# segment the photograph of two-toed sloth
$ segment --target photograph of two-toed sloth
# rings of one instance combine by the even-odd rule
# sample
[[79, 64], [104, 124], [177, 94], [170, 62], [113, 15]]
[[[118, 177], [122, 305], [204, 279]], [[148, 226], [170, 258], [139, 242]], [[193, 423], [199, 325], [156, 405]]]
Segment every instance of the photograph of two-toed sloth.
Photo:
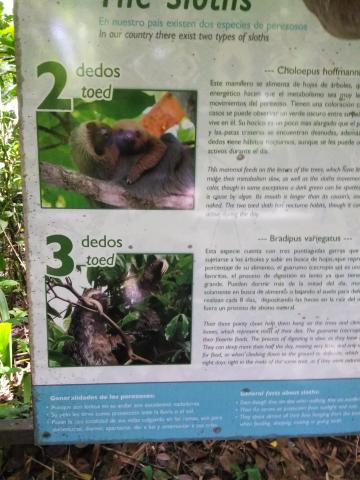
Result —
[[359, 0], [304, 0], [305, 4], [312, 13], [315, 14], [321, 24], [328, 33], [340, 39], [355, 40], [360, 39], [360, 17]]
[[95, 366], [112, 366], [186, 364], [190, 364], [191, 348], [192, 293], [193, 258], [191, 254], [117, 254], [115, 267], [88, 267], [81, 278], [76, 275], [62, 279], [47, 276], [46, 285], [48, 336], [48, 355], [50, 367]]
[[196, 91], [147, 91], [114, 89], [112, 101], [87, 102], [75, 99], [73, 112], [37, 112], [39, 165], [41, 185], [41, 205], [45, 208], [112, 208], [135, 209], [190, 209], [194, 207], [196, 117]]

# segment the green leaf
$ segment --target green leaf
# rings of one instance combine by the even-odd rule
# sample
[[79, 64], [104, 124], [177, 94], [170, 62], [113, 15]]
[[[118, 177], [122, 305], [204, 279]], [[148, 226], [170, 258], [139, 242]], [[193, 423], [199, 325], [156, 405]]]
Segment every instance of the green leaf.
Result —
[[13, 216], [13, 212], [8, 210], [4, 210], [6, 211], [2, 211], [1, 215], [3, 219], [8, 219], [12, 217]]
[[233, 475], [235, 480], [246, 480], [247, 475], [238, 465], [234, 464], [233, 463], [230, 467], [231, 472]]
[[58, 318], [61, 316], [59, 312], [53, 308], [50, 304], [47, 304], [47, 311], [48, 315], [49, 315], [53, 317]]
[[257, 466], [247, 466], [244, 471], [248, 476], [248, 480], [261, 480], [261, 474]]
[[8, 225], [8, 222], [0, 218], [0, 233], [4, 232], [6, 229]]
[[108, 117], [109, 120], [118, 120], [122, 118], [137, 118], [148, 107], [152, 106], [155, 102], [154, 96], [145, 93], [138, 90], [131, 90], [115, 89], [114, 88], [112, 102], [106, 101], [85, 102], [81, 99], [75, 99], [75, 110], [85, 113], [88, 120], [90, 114], [91, 115], [97, 114], [101, 117]]
[[195, 128], [191, 127], [193, 128], [183, 129], [180, 128], [178, 132], [178, 140], [181, 142], [195, 142]]
[[0, 322], [5, 322], [9, 321], [10, 318], [8, 306], [5, 295], [4, 294], [2, 290], [0, 288]]
[[2, 322], [0, 325], [0, 363], [4, 366], [11, 367], [12, 363], [12, 343], [11, 332], [12, 324], [8, 322]]
[[93, 285], [97, 279], [99, 275], [99, 271], [100, 271], [99, 267], [91, 267], [87, 268], [87, 280], [90, 285]]
[[15, 404], [12, 405], [7, 402], [6, 405], [0, 405], [0, 419], [6, 419], [19, 418], [19, 417], [29, 413], [29, 404], [25, 405]]
[[167, 341], [172, 340], [185, 340], [189, 334], [189, 321], [184, 314], [179, 314], [172, 319], [167, 325], [165, 329], [165, 337]]
[[138, 311], [132, 311], [134, 312], [129, 312], [121, 321], [121, 327], [124, 327], [130, 323], [134, 322], [138, 320], [139, 320], [140, 314]]
[[191, 284], [192, 278], [192, 271], [184, 271], [181, 275], [177, 276], [175, 280], [176, 280], [176, 284], [180, 286], [184, 285]]
[[142, 468], [142, 471], [144, 475], [144, 480], [153, 480], [153, 471], [152, 467], [148, 465], [144, 465]]
[[27, 403], [27, 404], [31, 403], [31, 378], [30, 374], [26, 373], [25, 373], [23, 377], [22, 385], [23, 387], [23, 403]]
[[72, 317], [73, 316], [69, 315], [65, 317], [63, 321], [63, 326], [65, 331], [67, 332], [69, 329], [71, 324], [72, 318]]
[[19, 282], [18, 282], [14, 280], [6, 279], [8, 280], [4, 280], [0, 281], [0, 289], [3, 289], [8, 292], [19, 286]]
[[168, 480], [173, 477], [164, 471], [155, 469], [154, 471], [153, 478], [155, 480]]
[[52, 350], [49, 350], [48, 355], [49, 353], [49, 366], [50, 368], [55, 367], [71, 367], [76, 365], [74, 361], [68, 356], [60, 352]]
[[28, 315], [27, 311], [20, 308], [14, 307], [13, 309], [9, 311], [12, 324], [15, 325], [22, 325], [27, 324], [28, 320]]
[[21, 368], [0, 367], [0, 375], [8, 375], [16, 373], [19, 373], [21, 370]]
[[[16, 348], [16, 352], [19, 353], [28, 353], [30, 352], [30, 348], [29, 343], [27, 340], [23, 340], [15, 337], [13, 340], [15, 340]], [[14, 326], [14, 323], [13, 324]]]

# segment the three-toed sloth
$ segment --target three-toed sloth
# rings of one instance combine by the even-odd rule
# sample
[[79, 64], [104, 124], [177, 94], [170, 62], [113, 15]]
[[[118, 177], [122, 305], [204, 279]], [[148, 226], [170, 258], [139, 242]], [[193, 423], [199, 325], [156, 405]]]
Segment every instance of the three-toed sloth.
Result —
[[[146, 266], [141, 276], [135, 269], [131, 268], [126, 277], [121, 288], [121, 298], [125, 308], [131, 310], [131, 308], [150, 298], [158, 290], [162, 276], [165, 274], [169, 266], [168, 262], [165, 260], [156, 259]], [[160, 330], [161, 326], [161, 320], [157, 311], [149, 306], [144, 310], [142, 310], [134, 328], [138, 333], [145, 332], [155, 332]]]
[[[107, 294], [95, 288], [85, 290], [74, 309], [71, 316], [71, 322], [67, 333], [73, 337], [73, 341], [66, 342], [63, 352], [70, 355], [75, 364], [81, 366], [92, 366], [121, 365], [127, 360], [126, 351], [123, 341], [117, 332], [113, 331], [101, 314], [98, 310], [99, 306], [105, 314], [109, 314], [109, 300]], [[146, 266], [142, 274], [135, 270], [130, 269], [125, 278], [120, 289], [122, 302], [126, 310], [130, 310], [157, 292], [162, 277], [166, 272], [169, 266], [166, 260], [156, 259]], [[135, 335], [144, 336], [154, 333], [159, 332], [162, 326], [162, 322], [159, 314], [150, 304], [141, 310], [133, 329]], [[125, 333], [130, 341], [136, 337]]]
[[74, 341], [65, 343], [64, 352], [70, 355], [74, 361], [76, 365], [87, 366], [93, 366], [118, 365], [118, 361], [115, 355], [115, 351], [120, 341], [119, 336], [109, 336], [107, 326], [104, 320], [94, 307], [90, 308], [86, 307], [86, 302], [94, 300], [100, 304], [102, 309], [106, 314], [108, 307], [108, 299], [106, 294], [96, 289], [86, 289], [82, 295], [83, 301], [79, 301], [72, 314], [70, 326], [68, 330], [68, 334], [74, 337]]
[[192, 195], [194, 188], [194, 160], [193, 151], [185, 147], [170, 133], [166, 133], [159, 138], [152, 135], [138, 123], [132, 120], [120, 120], [112, 126], [102, 123], [91, 121], [83, 123], [72, 132], [70, 143], [73, 158], [78, 167], [80, 172], [98, 179], [110, 181], [119, 185], [131, 196], [140, 200], [148, 201], [168, 195]]

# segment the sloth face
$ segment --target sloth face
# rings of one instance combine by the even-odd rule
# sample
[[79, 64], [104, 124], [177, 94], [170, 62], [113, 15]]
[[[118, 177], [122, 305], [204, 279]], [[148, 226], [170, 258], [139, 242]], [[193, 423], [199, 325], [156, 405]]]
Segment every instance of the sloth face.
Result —
[[120, 154], [129, 155], [139, 153], [143, 150], [144, 146], [144, 139], [142, 134], [140, 130], [123, 129], [119, 129], [113, 132], [113, 139], [118, 149]]
[[88, 122], [86, 126], [87, 128], [89, 138], [92, 145], [96, 154], [100, 156], [104, 154], [105, 148], [111, 144], [112, 140], [112, 134], [113, 132], [111, 127], [106, 124], [102, 123], [92, 122]]
[[84, 291], [83, 296], [88, 299], [90, 300], [92, 299], [98, 301], [102, 306], [104, 310], [106, 310], [108, 306], [108, 299], [107, 295], [99, 290], [95, 289], [88, 289]]

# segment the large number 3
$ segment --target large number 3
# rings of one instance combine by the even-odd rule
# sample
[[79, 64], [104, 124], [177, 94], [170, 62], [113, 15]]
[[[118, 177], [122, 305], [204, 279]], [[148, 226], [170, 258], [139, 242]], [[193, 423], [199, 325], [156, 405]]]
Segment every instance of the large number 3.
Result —
[[69, 255], [73, 249], [73, 244], [71, 240], [67, 237], [63, 235], [52, 235], [47, 237], [47, 245], [56, 243], [60, 246], [59, 250], [53, 252], [54, 259], [59, 260], [62, 264], [57, 268], [47, 266], [47, 274], [54, 276], [64, 276], [68, 275], [73, 272], [74, 266], [74, 262], [71, 256]]
[[38, 65], [37, 72], [38, 77], [44, 74], [49, 73], [53, 75], [54, 79], [54, 83], [53, 87], [50, 92], [45, 99], [38, 108], [38, 110], [65, 111], [73, 111], [73, 99], [67, 99], [59, 98], [63, 90], [66, 85], [67, 78], [67, 74], [66, 70], [63, 65], [57, 62], [53, 61], [49, 61]]

